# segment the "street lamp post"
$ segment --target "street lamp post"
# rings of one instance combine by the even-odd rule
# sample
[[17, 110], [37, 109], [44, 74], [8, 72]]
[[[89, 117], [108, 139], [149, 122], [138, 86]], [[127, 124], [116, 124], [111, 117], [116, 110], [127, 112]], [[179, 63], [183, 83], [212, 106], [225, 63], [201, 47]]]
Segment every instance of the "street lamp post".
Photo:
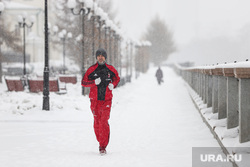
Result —
[[149, 59], [148, 50], [151, 45], [151, 42], [147, 41], [143, 41], [141, 47], [142, 45], [142, 53], [143, 51], [142, 60], [142, 72], [144, 73], [148, 70], [149, 64]]
[[[23, 77], [26, 78], [26, 45], [25, 41], [26, 43], [25, 39], [26, 41], [25, 35], [26, 37], [25, 30], [26, 26], [27, 28], [31, 28], [33, 26], [34, 22], [34, 17], [31, 17], [31, 18], [30, 22], [31, 21], [30, 25], [26, 23], [26, 14], [22, 15], [24, 16], [19, 15], [18, 18], [19, 28], [23, 28], [23, 61], [24, 65], [23, 70]], [[24, 82], [25, 84], [26, 86], [26, 82]]]
[[[84, 24], [85, 16], [89, 14], [90, 13], [91, 1], [87, 0], [83, 1], [85, 0], [79, 0], [81, 4], [81, 8], [78, 11], [78, 12], [75, 10], [74, 9], [76, 5], [76, 4], [75, 0], [69, 0], [68, 2], [68, 6], [71, 10], [72, 14], [77, 15], [81, 15], [82, 17], [82, 39], [81, 52], [82, 56], [80, 56], [81, 58], [81, 71], [82, 77], [83, 77], [85, 73], [84, 58], [85, 57], [84, 54], [84, 36], [85, 38], [84, 31]], [[82, 87], [82, 95], [85, 95], [84, 91], [84, 87]], [[84, 7], [84, 2], [85, 2], [87, 9]]]
[[113, 30], [110, 29], [109, 38], [109, 51], [110, 59], [110, 63], [113, 64], [113, 59], [112, 48], [112, 44], [113, 36], [112, 38], [113, 34]]
[[117, 68], [121, 68], [119, 66], [119, 62], [120, 56], [118, 46], [119, 48], [119, 36], [117, 33], [115, 36], [115, 54], [116, 60], [115, 58], [116, 62], [115, 60], [116, 66]]
[[[0, 83], [2, 83], [2, 57], [1, 46], [3, 42], [3, 40], [1, 36], [0, 37]], [[4, 10], [4, 6], [3, 2], [0, 2], [0, 17], [1, 15], [1, 14]], [[4, 31], [3, 30], [2, 26], [0, 31]], [[1, 25], [2, 21], [1, 23], [0, 21], [0, 27]]]
[[45, 27], [44, 25], [45, 31], [45, 60], [44, 73], [43, 90], [43, 110], [47, 110], [48, 111], [50, 110], [49, 99], [49, 66], [48, 49], [48, 13], [47, 4], [47, 0], [45, 0]]
[[117, 49], [118, 59], [119, 73], [121, 77], [122, 73], [122, 58], [121, 49], [120, 47], [121, 45], [120, 46], [121, 42], [122, 39], [120, 35], [118, 35], [117, 38]]
[[133, 43], [131, 40], [130, 45], [130, 76], [132, 79], [133, 71], [132, 73], [133, 69], [133, 64], [132, 66], [133, 62]]
[[136, 79], [139, 77], [140, 73], [141, 63], [141, 59], [140, 61], [141, 57], [141, 44], [142, 43], [138, 42], [137, 43], [135, 46], [135, 47], [137, 50], [136, 60], [135, 64], [136, 76], [135, 74]]
[[118, 59], [117, 50], [117, 33], [114, 33], [114, 47], [113, 51], [114, 59], [114, 65], [117, 69], [118, 66], [117, 59]]
[[67, 33], [65, 29], [63, 30], [59, 33], [59, 36], [63, 42], [63, 74], [65, 74], [66, 67], [65, 64], [65, 47], [66, 39], [71, 39], [72, 37], [72, 33], [70, 32]]
[[110, 27], [105, 26], [105, 30], [104, 28], [105, 32], [105, 41], [104, 39], [105, 43], [105, 49], [107, 52], [108, 49], [107, 42], [108, 44], [107, 39], [107, 35], [109, 28]]
[[116, 61], [115, 60], [116, 56], [115, 49], [116, 41], [115, 40], [116, 32], [117, 31], [113, 30], [112, 39], [112, 49], [113, 63], [115, 67], [115, 63]]
[[128, 76], [129, 78], [129, 73], [128, 75], [129, 71], [129, 53], [128, 49], [129, 45], [129, 41], [126, 41], [126, 82], [128, 82], [129, 81]]

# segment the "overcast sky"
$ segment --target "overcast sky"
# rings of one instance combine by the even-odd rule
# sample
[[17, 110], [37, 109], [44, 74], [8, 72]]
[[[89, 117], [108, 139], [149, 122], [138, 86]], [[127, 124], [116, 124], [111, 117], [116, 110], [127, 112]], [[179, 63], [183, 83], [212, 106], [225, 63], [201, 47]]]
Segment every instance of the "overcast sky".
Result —
[[170, 29], [174, 32], [175, 41], [179, 44], [185, 44], [194, 38], [198, 37], [201, 38], [207, 38], [214, 37], [219, 35], [234, 36], [238, 34], [243, 25], [250, 22], [250, 0], [113, 0], [115, 6], [118, 11], [118, 16], [122, 23], [122, 27], [126, 30], [129, 35], [139, 38], [143, 32], [145, 32], [151, 18], [158, 14], [163, 20], [165, 20]]

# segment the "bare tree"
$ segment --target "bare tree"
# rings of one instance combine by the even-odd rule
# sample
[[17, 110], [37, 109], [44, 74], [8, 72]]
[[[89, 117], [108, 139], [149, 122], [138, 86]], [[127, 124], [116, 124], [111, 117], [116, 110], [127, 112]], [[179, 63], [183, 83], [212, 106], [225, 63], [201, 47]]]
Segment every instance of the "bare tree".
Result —
[[[67, 40], [66, 48], [66, 56], [67, 56], [72, 59], [80, 66], [80, 62], [81, 43], [76, 41], [75, 38], [81, 34], [81, 18], [80, 16], [76, 16], [72, 14], [70, 9], [67, 6], [67, 1], [69, 0], [60, 0], [56, 1], [53, 1], [51, 10], [57, 11], [55, 14], [55, 25], [58, 26], [59, 30], [59, 32], [63, 30], [64, 28], [67, 32], [71, 32], [73, 35], [73, 39]], [[54, 49], [59, 49], [61, 46], [62, 48], [62, 40], [58, 41], [58, 38], [54, 38], [53, 44], [59, 44], [55, 46], [54, 45]], [[51, 40], [53, 40], [52, 36], [51, 35]]]
[[3, 26], [0, 23], [0, 36], [2, 39], [3, 40], [2, 43], [5, 43], [6, 46], [14, 50], [15, 51], [21, 51], [22, 49], [22, 47], [20, 45], [20, 37], [15, 35], [15, 32], [14, 31], [10, 31], [9, 28], [7, 28]]
[[[20, 52], [22, 49], [19, 43], [20, 39], [18, 36], [16, 36], [14, 32], [9, 30], [9, 25], [5, 25], [4, 27], [3, 20], [4, 22], [3, 16], [1, 16], [0, 21], [0, 39], [1, 37], [0, 43], [0, 47], [4, 44], [7, 47], [12, 49], [17, 52]], [[2, 52], [1, 47], [0, 50], [0, 83], [2, 83], [2, 62], [4, 61]]]
[[145, 39], [151, 42], [152, 46], [151, 46], [149, 51], [150, 53], [150, 61], [154, 63], [155, 65], [159, 65], [169, 57], [169, 55], [175, 51], [176, 51], [176, 48], [173, 39], [173, 34], [169, 29], [164, 21], [162, 20], [161, 20], [157, 15], [150, 23], [145, 34]]
[[[68, 0], [59, 0], [57, 1], [53, 1], [52, 6], [53, 10], [58, 12], [55, 13], [56, 17], [56, 24], [59, 28], [59, 31], [65, 28], [68, 32], [72, 32], [74, 38], [76, 38], [80, 35], [82, 34], [82, 17], [80, 16], [73, 15], [67, 5]], [[85, 16], [84, 37], [84, 41], [85, 45], [84, 50], [85, 53], [84, 62], [87, 62], [87, 64], [92, 61], [93, 57], [92, 48], [93, 39], [94, 41], [95, 39], [95, 48], [99, 47], [98, 46], [98, 28], [96, 27], [94, 28], [94, 40], [93, 38], [93, 18], [89, 18], [89, 16]], [[81, 41], [76, 42], [76, 41], [72, 39], [67, 45], [67, 55], [74, 60], [80, 67], [81, 59], [81, 45], [82, 45]], [[112, 0], [96, 0], [96, 1], [101, 8], [107, 13], [108, 13], [110, 19], [115, 18], [116, 14], [116, 13], [113, 9], [113, 4]], [[79, 8], [79, 6], [76, 6], [76, 12]]]

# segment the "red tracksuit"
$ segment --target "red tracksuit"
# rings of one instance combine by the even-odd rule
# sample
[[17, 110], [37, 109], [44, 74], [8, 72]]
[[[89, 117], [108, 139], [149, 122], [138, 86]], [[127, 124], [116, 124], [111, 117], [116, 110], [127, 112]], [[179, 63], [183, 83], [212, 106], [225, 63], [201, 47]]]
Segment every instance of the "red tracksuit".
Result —
[[[120, 80], [118, 73], [114, 67], [105, 63], [104, 65], [100, 65], [96, 63], [87, 70], [82, 80], [82, 86], [86, 87], [90, 87], [90, 90], [89, 97], [91, 101], [91, 110], [94, 116], [94, 128], [96, 137], [98, 142], [99, 142], [100, 146], [105, 148], [108, 144], [109, 140], [110, 132], [108, 121], [110, 116], [110, 112], [112, 101], [112, 96], [113, 98], [112, 92], [108, 87], [109, 83], [112, 83], [114, 85], [114, 89], [117, 86]], [[98, 85], [95, 84], [95, 79], [99, 78], [100, 77], [102, 82]]]

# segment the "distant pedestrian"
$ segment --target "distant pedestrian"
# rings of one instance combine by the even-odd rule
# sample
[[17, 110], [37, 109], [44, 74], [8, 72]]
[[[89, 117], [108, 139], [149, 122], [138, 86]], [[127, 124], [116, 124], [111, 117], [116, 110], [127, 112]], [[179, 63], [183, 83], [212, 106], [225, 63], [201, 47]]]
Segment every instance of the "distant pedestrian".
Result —
[[96, 56], [97, 62], [88, 69], [85, 74], [82, 80], [82, 86], [86, 87], [90, 87], [90, 91], [89, 96], [91, 103], [90, 107], [92, 111], [94, 118], [94, 129], [97, 140], [99, 143], [99, 151], [101, 155], [106, 154], [106, 148], [109, 142], [110, 130], [108, 120], [109, 120], [112, 101], [112, 90], [119, 84], [120, 78], [117, 71], [113, 66], [106, 64], [107, 54], [104, 49], [101, 48], [96, 51]]
[[163, 82], [163, 73], [160, 67], [157, 69], [157, 70], [155, 75], [157, 79], [158, 84], [159, 84], [160, 86], [161, 82]]

